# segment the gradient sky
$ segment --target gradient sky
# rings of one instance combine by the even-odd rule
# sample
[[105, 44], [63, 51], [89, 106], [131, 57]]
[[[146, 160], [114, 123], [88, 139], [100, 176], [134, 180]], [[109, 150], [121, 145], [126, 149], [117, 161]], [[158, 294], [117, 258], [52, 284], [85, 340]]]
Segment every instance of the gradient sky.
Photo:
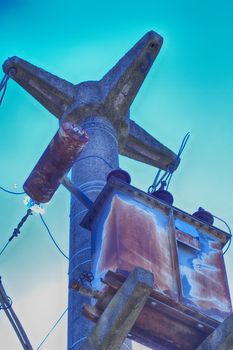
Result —
[[[64, 1], [0, 0], [0, 63], [9, 57], [16, 55], [73, 83], [101, 78], [133, 44], [149, 30], [155, 30], [164, 37], [164, 44], [156, 61], [132, 106], [130, 117], [172, 150], [177, 151], [184, 134], [190, 130], [191, 137], [183, 154], [180, 166], [173, 178], [170, 189], [174, 196], [176, 206], [190, 213], [194, 212], [200, 206], [223, 218], [233, 227], [233, 185], [232, 181], [233, 165], [232, 159], [233, 145], [233, 70], [232, 66], [233, 44], [233, 2], [229, 0], [179, 0], [80, 1], [68, 0]], [[52, 244], [38, 216], [29, 218], [19, 237], [15, 239], [0, 258], [0, 274], [6, 289], [35, 349], [47, 332], [67, 306], [67, 262]], [[36, 162], [55, 133], [58, 126], [56, 118], [52, 115], [13, 81], [9, 81], [7, 92], [0, 110], [1, 126], [0, 151], [0, 185], [12, 190], [19, 190]], [[46, 209], [45, 219], [63, 250], [68, 254], [69, 216], [69, 195], [64, 188], [60, 188]], [[26, 210], [22, 196], [12, 196], [0, 191], [0, 247], [4, 245]], [[121, 157], [121, 166], [131, 174], [133, 185], [145, 191], [153, 181], [157, 169]], [[0, 349], [15, 350], [21, 349], [4, 313], [0, 311]], [[64, 318], [42, 349], [49, 350], [64, 350], [66, 346], [66, 319]], [[232, 260], [233, 246], [225, 256], [231, 292], [233, 293]], [[135, 350], [144, 348], [137, 345]]]

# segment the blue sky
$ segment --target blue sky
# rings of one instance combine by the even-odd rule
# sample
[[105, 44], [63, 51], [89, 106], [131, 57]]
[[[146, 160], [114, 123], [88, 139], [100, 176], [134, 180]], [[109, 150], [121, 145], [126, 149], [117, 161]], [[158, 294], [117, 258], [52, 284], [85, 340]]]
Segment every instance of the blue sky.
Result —
[[[233, 26], [232, 22], [233, 4], [231, 0], [159, 1], [155, 0], [82, 1], [67, 0], [61, 1], [0, 0], [0, 62], [11, 56], [16, 55], [73, 83], [101, 78], [135, 42], [149, 30], [155, 30], [164, 37], [164, 43], [159, 55], [131, 108], [131, 118], [171, 149], [177, 151], [184, 134], [190, 130], [191, 137], [184, 152], [180, 166], [173, 178], [170, 189], [174, 196], [176, 206], [192, 214], [200, 205], [226, 220], [233, 228], [233, 185], [232, 181], [233, 165], [232, 159], [233, 143], [233, 70], [232, 65], [233, 43]], [[30, 217], [19, 238], [15, 239], [0, 258], [0, 274], [7, 290], [34, 346], [38, 345], [50, 327], [66, 307], [67, 262], [53, 246], [38, 216]], [[16, 183], [19, 190], [37, 160], [58, 128], [57, 119], [47, 112], [44, 108], [13, 81], [9, 81], [7, 92], [0, 110], [1, 126], [0, 151], [0, 162], [1, 166], [0, 185], [14, 191]], [[63, 250], [68, 253], [69, 211], [69, 195], [64, 188], [60, 188], [46, 209], [45, 219]], [[10, 196], [0, 191], [0, 245], [4, 244], [26, 210], [22, 197]], [[131, 174], [132, 184], [146, 191], [155, 176], [156, 169], [122, 157], [120, 165]], [[0, 335], [5, 349], [16, 350], [20, 348], [2, 311], [0, 315]], [[66, 323], [65, 318], [45, 345], [44, 349], [65, 349]], [[233, 293], [232, 262], [232, 247], [226, 255], [226, 262], [231, 289]]]

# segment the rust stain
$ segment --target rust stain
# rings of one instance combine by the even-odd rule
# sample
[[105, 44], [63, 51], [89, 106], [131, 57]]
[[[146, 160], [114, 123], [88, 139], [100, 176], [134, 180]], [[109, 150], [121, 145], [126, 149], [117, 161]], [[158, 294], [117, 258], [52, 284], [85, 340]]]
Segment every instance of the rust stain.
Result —
[[195, 227], [195, 223], [178, 222], [172, 210], [168, 213], [157, 207], [152, 207], [139, 198], [135, 198], [127, 193], [115, 192], [104, 207], [100, 216], [101, 220], [96, 224], [93, 233], [96, 238], [94, 272], [97, 280], [110, 270], [116, 273], [121, 273], [125, 276], [137, 266], [147, 269], [154, 274], [155, 284], [153, 292], [167, 305], [177, 308], [183, 313], [203, 315], [210, 318], [213, 322], [222, 322], [232, 311], [230, 297], [222, 251], [222, 244], [219, 239], [203, 229]]
[[63, 177], [70, 169], [80, 153], [88, 141], [88, 137], [86, 132], [76, 124], [71, 122], [63, 122], [55, 135], [44, 152], [23, 186], [26, 193], [34, 200], [38, 202], [44, 203], [49, 201], [58, 188]]
[[207, 335], [196, 328], [192, 327], [169, 316], [158, 310], [152, 312], [151, 308], [147, 305], [143, 309], [138, 318], [135, 325], [136, 327], [132, 329], [132, 333], [135, 337], [136, 341], [138, 333], [142, 337], [145, 343], [150, 340], [151, 344], [154, 344], [153, 349], [157, 349], [157, 344], [163, 344], [166, 349], [174, 349], [193, 350], [205, 339]]
[[97, 266], [97, 274], [110, 269], [114, 271], [117, 269], [129, 271], [133, 270], [135, 266], [139, 266], [151, 271], [154, 275], [156, 288], [160, 291], [173, 297], [177, 292], [177, 290], [170, 251], [169, 239], [167, 226], [168, 224], [168, 218], [161, 212], [153, 212], [136, 206], [135, 203], [129, 203], [118, 196], [115, 196], [112, 201], [111, 209], [104, 226], [101, 251], [99, 253], [99, 260]]
[[200, 310], [213, 317], [222, 321], [231, 313], [231, 305], [226, 276], [225, 268], [221, 249], [221, 245], [210, 241], [209, 245], [211, 249], [208, 254], [204, 251], [200, 252], [197, 256], [192, 257], [192, 267], [181, 265], [181, 275], [186, 278], [190, 286], [190, 290], [188, 294], [185, 295], [185, 298], [195, 305]]
[[198, 250], [200, 250], [200, 243], [198, 239], [187, 233], [177, 229], [176, 232], [176, 234], [177, 240], [189, 246]]
[[[212, 320], [202, 314], [195, 312], [195, 316], [190, 316], [187, 312], [180, 312], [180, 310], [173, 306], [172, 307], [160, 301], [154, 296], [154, 292], [152, 292], [139, 316], [130, 332], [130, 338], [153, 349], [194, 350], [219, 324], [216, 320], [214, 326]], [[121, 287], [125, 280], [123, 276], [110, 271], [103, 278], [105, 285], [99, 294], [96, 304], [87, 310], [84, 309], [84, 314], [90, 319], [96, 322], [103, 312], [117, 291]]]

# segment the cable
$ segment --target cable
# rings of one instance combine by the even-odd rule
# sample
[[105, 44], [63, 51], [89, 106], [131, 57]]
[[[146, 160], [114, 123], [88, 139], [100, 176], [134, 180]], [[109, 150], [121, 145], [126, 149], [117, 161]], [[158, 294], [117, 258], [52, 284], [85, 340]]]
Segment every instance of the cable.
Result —
[[7, 297], [7, 304], [5, 307], [4, 305], [0, 303], [0, 310], [6, 310], [11, 308], [13, 303], [12, 299], [9, 297]]
[[2, 89], [3, 85], [4, 87], [5, 82], [7, 79], [7, 75], [5, 74], [2, 79], [0, 83], [0, 89]]
[[155, 179], [153, 183], [148, 189], [148, 193], [151, 193], [155, 191], [158, 186], [158, 185], [162, 183], [162, 181], [166, 184], [167, 182], [166, 189], [167, 191], [174, 172], [180, 160], [180, 157], [185, 147], [190, 136], [190, 135], [189, 131], [184, 137], [175, 160], [174, 164], [170, 165], [165, 172], [159, 179], [159, 174], [160, 176], [161, 169], [159, 169], [156, 175]]
[[0, 253], [0, 257], [1, 256], [7, 247], [10, 242], [9, 240], [8, 240], [4, 247], [2, 249]]
[[5, 192], [10, 194], [17, 195], [22, 195], [26, 193], [27, 192], [16, 192], [8, 190], [0, 186], [0, 189]]
[[66, 308], [66, 309], [59, 318], [50, 330], [42, 341], [36, 349], [37, 350], [39, 350], [45, 342], [56, 327], [59, 323], [65, 314], [68, 310], [68, 308]]
[[46, 223], [41, 214], [39, 214], [40, 217], [44, 225], [45, 226], [48, 233], [50, 237], [54, 244], [63, 256], [68, 260], [69, 260], [68, 256], [64, 253], [56, 242], [53, 236], [52, 235], [50, 230]]
[[18, 236], [20, 234], [20, 230], [30, 215], [32, 215], [32, 210], [30, 209], [28, 209], [27, 212], [22, 218], [15, 229], [14, 230], [12, 234], [5, 245], [2, 249], [0, 253], [0, 257], [1, 256], [9, 244], [13, 239], [13, 238]]
[[10, 77], [5, 74], [3, 78], [0, 83], [0, 93], [3, 90], [2, 94], [0, 98], [0, 106], [2, 102], [5, 94], [6, 93], [7, 83]]
[[11, 307], [13, 303], [12, 299], [8, 296], [6, 295], [2, 285], [1, 276], [0, 277], [0, 310], [6, 310], [10, 308], [11, 308]]
[[190, 135], [189, 131], [184, 137], [182, 141], [181, 145], [176, 158], [174, 165], [173, 164], [171, 171], [170, 169], [170, 174], [166, 180], [167, 181], [167, 185], [166, 190], [168, 190], [169, 185], [173, 175], [174, 171], [175, 170], [177, 166], [181, 155], [185, 147], [190, 136]]
[[231, 245], [232, 239], [232, 235], [229, 240], [228, 245], [223, 253], [224, 256], [229, 249]]
[[[0, 257], [4, 251], [7, 247], [11, 240], [15, 237], [20, 233], [20, 229], [28, 217], [28, 216], [32, 214], [32, 210], [30, 209], [28, 209], [27, 213], [21, 220], [17, 227], [18, 228], [15, 228], [13, 233], [12, 235], [7, 242], [0, 252]], [[48, 226], [43, 218], [41, 214], [39, 214], [42, 221], [50, 237], [54, 244], [63, 256], [68, 260], [69, 260], [68, 256], [64, 253], [56, 242]], [[16, 195], [20, 195], [26, 193], [24, 192], [15, 192], [7, 190], [4, 188], [0, 186], [0, 189], [4, 191], [5, 192]]]
[[3, 92], [1, 97], [0, 98], [0, 106], [2, 102], [5, 94], [6, 92], [7, 84], [6, 82], [3, 88]]
[[231, 245], [232, 239], [232, 234], [230, 226], [229, 226], [225, 220], [221, 219], [221, 218], [214, 215], [213, 216], [213, 217], [224, 223], [228, 229], [230, 236], [230, 238], [227, 246], [224, 252], [223, 253], [224, 256], [229, 249]]

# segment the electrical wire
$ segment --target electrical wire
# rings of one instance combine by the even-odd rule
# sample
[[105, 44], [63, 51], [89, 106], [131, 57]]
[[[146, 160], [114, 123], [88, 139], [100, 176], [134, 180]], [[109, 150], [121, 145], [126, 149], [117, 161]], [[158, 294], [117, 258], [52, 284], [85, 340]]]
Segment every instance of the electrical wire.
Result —
[[65, 315], [68, 310], [68, 308], [66, 308], [66, 309], [55, 323], [45, 337], [36, 349], [37, 350], [39, 350], [48, 338], [59, 323], [62, 319], [64, 315]]
[[159, 174], [160, 176], [161, 169], [159, 169], [156, 175], [155, 179], [153, 183], [148, 189], [148, 193], [151, 193], [155, 191], [159, 184], [162, 184], [162, 182], [166, 185], [166, 189], [167, 191], [174, 172], [177, 167], [180, 160], [180, 157], [185, 147], [190, 136], [190, 135], [189, 131], [184, 137], [183, 139], [177, 155], [174, 163], [168, 167], [164, 174], [159, 178]]
[[7, 247], [10, 242], [9, 240], [8, 240], [4, 247], [2, 249], [0, 253], [0, 257], [1, 256]]
[[10, 77], [5, 74], [3, 78], [0, 83], [0, 93], [3, 90], [2, 94], [0, 98], [0, 106], [2, 102], [5, 94], [6, 93], [7, 83]]
[[0, 252], [0, 256], [1, 256], [9, 244], [13, 239], [13, 238], [18, 236], [20, 234], [20, 230], [30, 215], [32, 215], [32, 210], [30, 209], [28, 209], [27, 212], [22, 218], [15, 229], [14, 230], [12, 234], [5, 245]]
[[[5, 73], [0, 83], [0, 89], [3, 87], [6, 81], [7, 80], [9, 79], [6, 74]], [[7, 78], [8, 78], [8, 79], [7, 79]]]
[[176, 158], [174, 165], [173, 164], [171, 171], [170, 169], [170, 173], [167, 179], [166, 178], [167, 184], [166, 189], [167, 191], [170, 184], [170, 182], [172, 178], [174, 171], [176, 168], [180, 159], [180, 157], [185, 147], [190, 136], [190, 135], [189, 131], [184, 137], [182, 141], [181, 145]]
[[11, 308], [11, 307], [13, 303], [12, 299], [4, 293], [3, 295], [3, 289], [1, 279], [1, 275], [0, 277], [0, 310], [6, 310], [10, 308]]
[[224, 256], [229, 249], [231, 245], [232, 239], [232, 232], [230, 227], [227, 223], [226, 221], [221, 218], [214, 215], [213, 216], [213, 217], [224, 223], [228, 229], [230, 236], [227, 247], [226, 248], [224, 252], [223, 253]]
[[13, 195], [22, 195], [26, 193], [27, 192], [16, 192], [8, 190], [0, 186], [0, 189], [5, 192]]
[[[7, 242], [0, 252], [0, 256], [1, 256], [9, 244], [11, 240], [15, 237], [20, 233], [20, 229], [30, 214], [32, 214], [32, 210], [30, 209], [28, 209], [27, 213], [21, 220], [17, 227], [18, 228], [15, 228], [13, 233], [12, 235]], [[51, 239], [54, 244], [61, 254], [68, 260], [69, 260], [68, 256], [64, 253], [55, 240], [48, 226], [43, 218], [41, 214], [39, 214], [40, 217]], [[15, 192], [7, 190], [4, 188], [0, 186], [0, 189], [4, 191], [5, 192], [16, 195], [20, 195], [26, 193], [24, 192]]]
[[7, 310], [11, 308], [13, 303], [12, 299], [9, 297], [7, 297], [7, 305], [4, 305], [0, 303], [0, 310]]
[[41, 214], [39, 214], [40, 217], [52, 241], [61, 254], [68, 260], [69, 260], [68, 256], [63, 252], [55, 240], [49, 228]]
[[226, 248], [223, 253], [224, 256], [226, 253], [229, 249], [231, 245], [232, 241], [232, 237], [231, 235], [228, 243], [228, 246]]

